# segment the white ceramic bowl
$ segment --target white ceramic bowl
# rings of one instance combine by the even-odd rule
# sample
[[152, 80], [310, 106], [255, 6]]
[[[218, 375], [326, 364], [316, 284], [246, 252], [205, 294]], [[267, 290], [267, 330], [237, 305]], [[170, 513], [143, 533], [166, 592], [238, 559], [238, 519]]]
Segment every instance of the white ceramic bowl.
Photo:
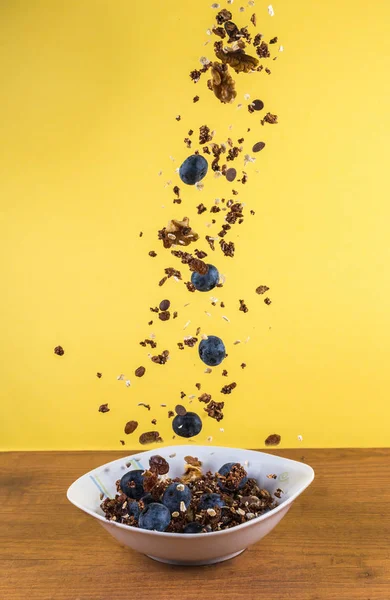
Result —
[[[291, 460], [261, 452], [232, 448], [188, 445], [186, 446], [164, 447], [157, 446], [152, 450], [140, 453], [108, 463], [80, 477], [68, 488], [67, 497], [74, 505], [99, 521], [102, 526], [122, 544], [161, 562], [184, 565], [199, 565], [216, 563], [234, 557], [269, 533], [287, 513], [293, 502], [314, 479], [314, 471], [310, 466]], [[184, 470], [184, 457], [189, 455], [198, 457], [203, 463], [203, 469], [215, 472], [226, 462], [238, 462], [244, 465], [249, 475], [257, 480], [260, 486], [273, 493], [280, 487], [284, 492], [277, 507], [264, 515], [227, 530], [202, 534], [178, 534], [143, 530], [106, 520], [103, 512], [100, 508], [100, 493], [113, 498], [116, 492], [115, 482], [130, 468], [136, 469], [148, 467], [150, 456], [157, 454], [163, 456], [170, 464], [169, 476], [173, 477], [180, 476]], [[278, 479], [268, 479], [266, 474], [276, 474]]]

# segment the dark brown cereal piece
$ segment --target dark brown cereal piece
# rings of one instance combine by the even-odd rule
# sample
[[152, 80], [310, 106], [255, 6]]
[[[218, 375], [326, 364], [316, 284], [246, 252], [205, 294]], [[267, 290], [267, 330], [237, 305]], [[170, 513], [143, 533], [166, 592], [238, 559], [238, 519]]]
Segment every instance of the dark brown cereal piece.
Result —
[[154, 356], [152, 356], [151, 361], [157, 364], [165, 364], [167, 361], [169, 356], [169, 352], [168, 350], [164, 350], [161, 354]]
[[201, 203], [195, 208], [197, 208], [197, 212], [199, 215], [208, 210], [207, 209], [204, 205], [205, 204]]
[[166, 321], [170, 319], [170, 312], [167, 310], [165, 311], [160, 312], [158, 316], [161, 321]]
[[125, 445], [125, 441], [123, 440], [119, 440], [121, 444], [121, 445]]
[[195, 103], [199, 101], [200, 97], [197, 95], [193, 97], [193, 103]]
[[223, 419], [223, 415], [222, 411], [224, 407], [224, 402], [216, 402], [212, 400], [204, 409], [210, 417], [216, 419], [217, 423], [218, 422]]
[[264, 442], [266, 446], [276, 446], [280, 444], [281, 440], [281, 436], [278, 434], [271, 434], [266, 438], [265, 442]]
[[261, 124], [264, 125], [264, 123], [275, 124], [279, 123], [278, 122], [278, 116], [274, 114], [268, 112], [265, 116], [261, 121]]
[[232, 390], [236, 388], [237, 387], [237, 383], [235, 382], [230, 383], [232, 384], [228, 384], [222, 387], [221, 392], [223, 394], [231, 394]]
[[210, 210], [211, 213], [217, 213], [221, 211], [221, 208], [219, 206], [215, 205], [213, 205]]
[[102, 413], [106, 413], [110, 411], [109, 406], [108, 408], [108, 403], [100, 405], [98, 411]]
[[146, 370], [146, 368], [142, 366], [139, 366], [135, 371], [135, 376], [140, 377], [141, 377], [145, 374]]
[[173, 190], [174, 194], [178, 197], [180, 197], [180, 189], [176, 184], [173, 188]]
[[153, 442], [162, 441], [160, 437], [160, 436], [159, 432], [155, 431], [148, 431], [150, 432], [145, 432], [139, 436], [139, 443], [143, 445], [148, 444]]
[[204, 393], [198, 397], [198, 400], [205, 403], [209, 403], [210, 402], [212, 398], [210, 394]]
[[[187, 137], [185, 138], [184, 139], [184, 143], [186, 144], [187, 148], [191, 148], [192, 144], [191, 140]], [[175, 200], [174, 199], [174, 203], [178, 203], [178, 201], [179, 199]]]
[[256, 293], [260, 295], [261, 295], [268, 291], [270, 288], [265, 285], [261, 285], [256, 288]]
[[190, 282], [186, 282], [185, 284], [188, 290], [188, 291], [193, 292], [197, 291], [196, 290], [195, 286], [192, 282], [188, 281]]
[[258, 46], [260, 45], [262, 38], [263, 37], [261, 33], [257, 33], [259, 34], [256, 34], [253, 40], [253, 46], [257, 47]]
[[256, 27], [257, 23], [257, 18], [255, 13], [253, 13], [250, 19], [251, 23]]
[[268, 44], [264, 41], [260, 41], [262, 42], [257, 46], [256, 51], [257, 55], [261, 58], [268, 58], [270, 57], [270, 53], [268, 48]]
[[[195, 69], [190, 72], [190, 77], [193, 82], [196, 83], [198, 82], [201, 76], [201, 71], [197, 69]], [[181, 119], [176, 119], [179, 120]]]
[[210, 130], [210, 128], [206, 125], [202, 125], [199, 129], [199, 143], [202, 145], [212, 140], [212, 136]]
[[265, 68], [265, 72], [268, 74], [271, 74], [271, 70], [269, 68]]
[[150, 311], [153, 312], [158, 313], [159, 311], [158, 307], [150, 307]]
[[182, 390], [180, 393], [181, 398], [182, 400], [185, 396], [186, 398], [186, 395]]
[[234, 242], [230, 241], [231, 242], [227, 242], [223, 239], [219, 241], [220, 246], [225, 256], [229, 257], [233, 257], [234, 255], [235, 247]]
[[175, 117], [177, 121], [180, 121], [181, 120], [181, 116], [179, 115], [178, 115]]
[[222, 372], [222, 376], [228, 376], [228, 371], [224, 369]]
[[175, 411], [177, 415], [184, 416], [187, 412], [186, 408], [182, 405], [177, 404], [175, 408]]
[[267, 297], [264, 299], [264, 303], [267, 305], [270, 305], [272, 302], [269, 297]]
[[192, 336], [184, 338], [184, 344], [192, 348], [193, 347], [194, 347], [198, 340], [198, 338]]
[[240, 363], [242, 364], [240, 365], [243, 370], [247, 365], [245, 364], [247, 363], [242, 362], [244, 363]]
[[175, 311], [173, 313], [173, 319], [177, 318], [178, 317], [178, 313], [179, 312]]
[[240, 31], [235, 23], [230, 20], [229, 20], [224, 23], [224, 27], [226, 32], [229, 37], [228, 42], [231, 43], [240, 39], [241, 35], [240, 36]]
[[248, 112], [251, 114], [253, 114], [255, 110], [252, 104], [249, 104], [248, 107]]
[[214, 34], [223, 39], [226, 37], [226, 32], [224, 28], [222, 27], [213, 27], [212, 31], [213, 31]]
[[99, 379], [100, 378], [102, 377], [102, 373], [101, 372], [97, 372], [96, 375]]
[[174, 411], [170, 410], [168, 412], [168, 418], [171, 418], [175, 416], [175, 415]]
[[143, 236], [143, 232], [142, 231], [139, 233], [139, 237], [142, 237]]
[[154, 251], [149, 251], [149, 253], [148, 253], [150, 257], [157, 257], [157, 253]]
[[148, 322], [148, 324], [150, 327], [153, 323], [153, 320], [152, 320]]
[[222, 9], [217, 13], [216, 18], [218, 25], [221, 25], [232, 18], [232, 13], [226, 9], [224, 9], [226, 8]]
[[130, 434], [134, 432], [137, 428], [138, 426], [138, 422], [136, 421], [132, 420], [128, 422], [127, 422], [124, 429], [125, 434], [129, 435]]
[[240, 305], [239, 310], [245, 313], [247, 313], [249, 310], [243, 299], [240, 299], [239, 301]]
[[196, 383], [195, 386], [199, 391], [201, 388], [201, 383]]
[[59, 356], [63, 356], [64, 354], [64, 350], [62, 346], [56, 346], [54, 349], [54, 353]]
[[182, 342], [178, 342], [177, 344], [179, 349], [182, 350], [184, 350], [184, 344]]
[[269, 42], [271, 44], [276, 44], [278, 41], [278, 37], [276, 37], [272, 38]]
[[139, 406], [145, 407], [149, 412], [151, 409], [150, 405], [143, 402], [138, 403], [138, 407]]
[[203, 258], [207, 257], [207, 253], [203, 251], [199, 251], [198, 249], [195, 249], [194, 253], [198, 259], [202, 260]]
[[155, 418], [151, 420], [151, 423], [154, 425], [158, 424], [157, 423], [157, 418], [156, 420]]
[[158, 455], [153, 455], [149, 460], [149, 464], [150, 470], [152, 473], [156, 473], [160, 475], [164, 475], [168, 473], [169, 469], [169, 465], [167, 461], [162, 457]]

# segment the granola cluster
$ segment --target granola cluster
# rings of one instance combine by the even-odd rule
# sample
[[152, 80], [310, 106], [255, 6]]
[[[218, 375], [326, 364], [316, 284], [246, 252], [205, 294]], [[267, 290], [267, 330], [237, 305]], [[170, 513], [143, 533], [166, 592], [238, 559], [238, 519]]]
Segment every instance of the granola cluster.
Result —
[[[132, 499], [120, 488], [120, 480], [116, 481], [117, 493], [114, 498], [105, 498], [100, 505], [107, 520], [139, 528], [139, 516], [150, 502], [165, 503], [164, 493], [171, 484], [176, 484], [176, 489], [181, 492], [188, 488], [191, 500], [187, 503], [181, 502], [179, 510], [171, 511], [171, 519], [165, 530], [171, 533], [183, 533], [187, 524], [199, 524], [199, 533], [207, 533], [229, 529], [253, 519], [275, 508], [278, 504], [274, 497], [281, 498], [283, 491], [278, 487], [273, 496], [268, 490], [260, 488], [256, 480], [248, 477], [245, 468], [237, 462], [226, 475], [202, 471], [202, 463], [196, 458], [187, 456], [183, 475], [174, 479], [168, 478], [169, 464], [163, 457], [157, 455], [150, 458], [149, 467], [143, 474], [143, 488], [145, 495], [139, 500]], [[205, 508], [205, 497], [208, 501]], [[277, 477], [273, 473], [272, 478]]]

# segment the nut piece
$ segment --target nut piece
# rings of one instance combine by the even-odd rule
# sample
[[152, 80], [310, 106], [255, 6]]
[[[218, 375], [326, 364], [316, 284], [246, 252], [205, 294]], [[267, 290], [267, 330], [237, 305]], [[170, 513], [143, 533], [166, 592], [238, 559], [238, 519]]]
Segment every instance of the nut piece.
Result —
[[127, 434], [127, 435], [132, 433], [136, 430], [138, 426], [138, 422], [133, 420], [128, 422], [127, 422], [124, 429], [125, 434]]
[[184, 217], [182, 221], [174, 220], [169, 221], [168, 225], [161, 230], [158, 231], [158, 236], [163, 242], [163, 246], [166, 248], [170, 248], [174, 244], [180, 244], [186, 246], [193, 242], [198, 240], [199, 238], [198, 234], [191, 229], [188, 217]]
[[216, 49], [215, 53], [217, 57], [222, 63], [227, 64], [232, 67], [235, 71], [237, 73], [243, 72], [247, 73], [255, 69], [259, 65], [259, 60], [256, 58], [246, 54], [242, 49], [234, 50], [229, 49], [226, 53], [223, 49]]
[[281, 436], [278, 434], [271, 434], [266, 438], [265, 442], [264, 442], [266, 446], [276, 446], [280, 444], [281, 440]]
[[223, 103], [229, 103], [233, 102], [237, 95], [235, 88], [235, 83], [230, 74], [227, 65], [222, 63], [214, 62], [211, 67], [211, 73], [212, 79], [208, 80], [207, 84], [210, 90], [212, 90], [217, 98]]

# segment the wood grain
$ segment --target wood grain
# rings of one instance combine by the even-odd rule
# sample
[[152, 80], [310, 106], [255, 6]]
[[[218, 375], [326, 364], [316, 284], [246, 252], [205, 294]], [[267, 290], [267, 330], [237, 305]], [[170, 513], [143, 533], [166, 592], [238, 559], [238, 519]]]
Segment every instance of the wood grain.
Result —
[[210, 567], [175, 567], [160, 564], [119, 545], [95, 522], [68, 502], [65, 493], [70, 483], [84, 472], [128, 453], [108, 452], [17, 452], [0, 454], [0, 488], [1, 500], [0, 529], [0, 599], [5, 600], [123, 600], [172, 600], [176, 599], [255, 600], [390, 600], [390, 449], [352, 450], [282, 450], [278, 454], [311, 464], [316, 472], [316, 481], [296, 502], [281, 524], [266, 538], [233, 560]]

